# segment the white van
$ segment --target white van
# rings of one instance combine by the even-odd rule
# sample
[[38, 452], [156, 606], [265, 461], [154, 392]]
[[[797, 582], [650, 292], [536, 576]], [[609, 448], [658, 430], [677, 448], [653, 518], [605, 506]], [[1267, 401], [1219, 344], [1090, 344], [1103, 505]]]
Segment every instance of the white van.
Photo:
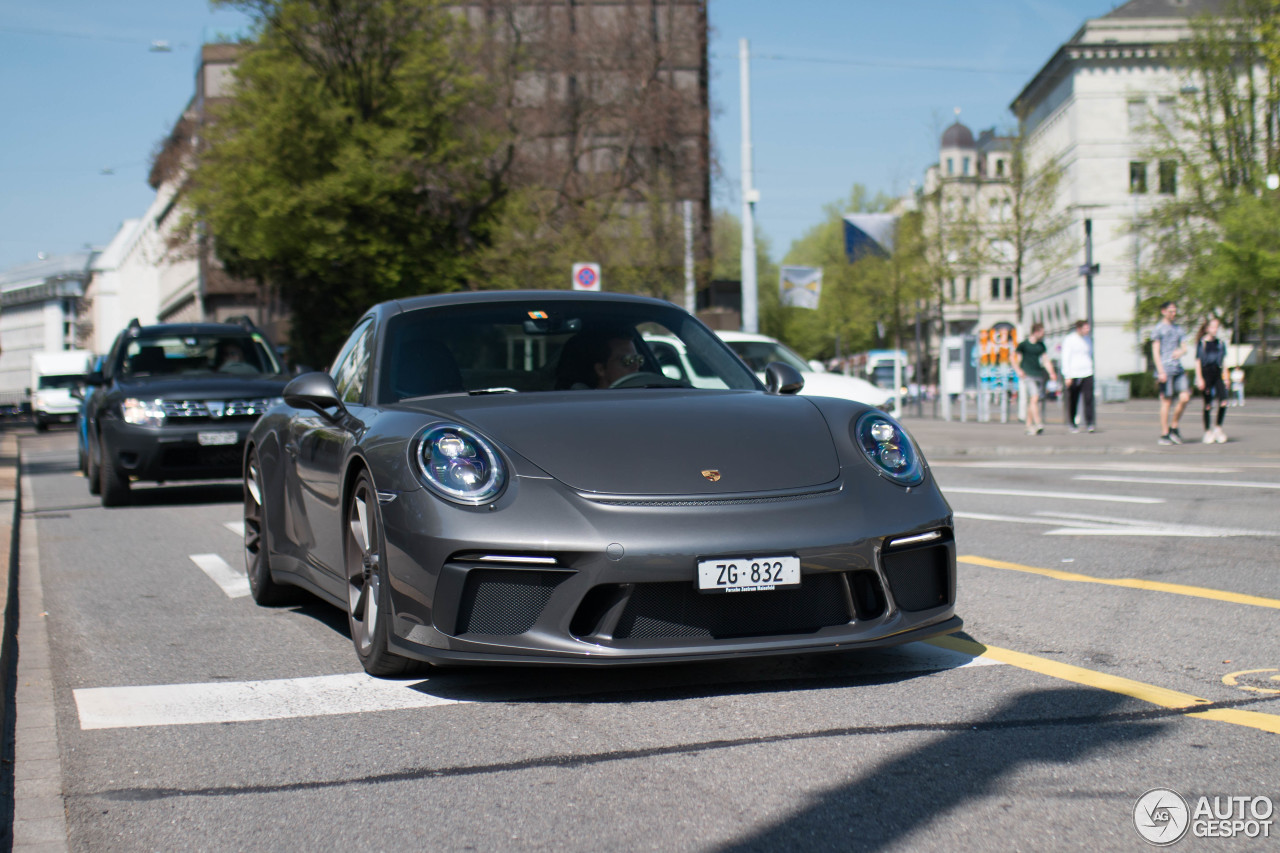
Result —
[[73, 423], [77, 420], [82, 398], [72, 393], [77, 389], [83, 389], [93, 354], [86, 351], [73, 350], [33, 353], [31, 359], [31, 401], [32, 415], [37, 431], [45, 431], [50, 423]]

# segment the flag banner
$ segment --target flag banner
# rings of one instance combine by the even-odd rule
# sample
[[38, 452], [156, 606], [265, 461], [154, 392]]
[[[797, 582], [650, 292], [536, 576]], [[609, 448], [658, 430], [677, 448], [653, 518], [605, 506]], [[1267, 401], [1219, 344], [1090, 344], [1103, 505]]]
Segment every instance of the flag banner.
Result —
[[823, 267], [782, 266], [780, 273], [780, 300], [783, 306], [818, 309], [823, 273]]

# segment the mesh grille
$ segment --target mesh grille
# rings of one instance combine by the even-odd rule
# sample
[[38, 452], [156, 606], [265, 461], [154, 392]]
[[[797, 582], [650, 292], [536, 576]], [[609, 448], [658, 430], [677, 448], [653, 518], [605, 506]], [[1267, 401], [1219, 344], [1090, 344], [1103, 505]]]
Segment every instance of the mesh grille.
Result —
[[614, 634], [615, 639], [701, 638], [722, 639], [744, 637], [810, 633], [824, 627], [847, 624], [852, 618], [847, 607], [843, 581], [839, 574], [817, 574], [802, 577], [802, 586], [795, 589], [710, 595], [699, 593], [691, 584], [683, 582], [639, 584], [629, 599]]
[[949, 580], [950, 552], [948, 546], [933, 546], [886, 554], [882, 557], [884, 569], [894, 599], [902, 610], [911, 612], [926, 610], [949, 603], [951, 593]]
[[547, 604], [554, 590], [567, 576], [564, 572], [474, 569], [468, 573], [460, 603], [456, 630], [458, 634], [516, 635], [524, 633], [532, 627]]
[[[167, 418], [177, 418], [190, 419], [197, 418], [210, 419], [258, 417], [268, 409], [270, 401], [265, 398], [260, 399], [204, 400], [163, 400], [161, 404]], [[215, 416], [214, 412], [221, 412]]]

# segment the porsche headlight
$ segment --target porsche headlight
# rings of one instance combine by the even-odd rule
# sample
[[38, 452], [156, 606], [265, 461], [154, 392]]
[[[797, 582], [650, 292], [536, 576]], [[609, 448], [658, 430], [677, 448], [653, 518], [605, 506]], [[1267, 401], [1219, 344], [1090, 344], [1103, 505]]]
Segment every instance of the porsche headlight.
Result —
[[125, 398], [121, 404], [123, 420], [130, 424], [142, 426], [158, 427], [163, 425], [166, 415], [161, 400], [143, 400], [135, 398]]
[[437, 494], [451, 501], [472, 505], [481, 505], [494, 500], [502, 491], [506, 481], [506, 472], [500, 457], [490, 443], [471, 430], [453, 424], [444, 424], [431, 427], [422, 433], [417, 442], [416, 457], [420, 474], [426, 485]]
[[919, 454], [904, 430], [896, 421], [878, 412], [868, 412], [858, 420], [853, 431], [855, 441], [875, 468], [894, 481], [907, 486], [915, 485], [923, 481], [923, 467]]

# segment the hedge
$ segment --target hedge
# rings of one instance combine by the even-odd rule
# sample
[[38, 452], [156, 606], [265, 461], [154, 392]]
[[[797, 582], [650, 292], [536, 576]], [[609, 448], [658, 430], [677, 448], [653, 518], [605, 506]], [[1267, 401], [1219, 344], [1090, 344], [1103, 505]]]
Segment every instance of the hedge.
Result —
[[[1250, 397], [1280, 397], [1280, 361], [1263, 365], [1250, 365], [1243, 368], [1245, 372], [1245, 390], [1246, 400]], [[1130, 397], [1141, 398], [1153, 398], [1157, 397], [1155, 377], [1152, 373], [1144, 373], [1121, 374], [1117, 379], [1130, 382]], [[1230, 393], [1234, 396], [1234, 389], [1230, 389]], [[1198, 393], [1193, 386], [1193, 393]], [[1194, 381], [1194, 375], [1189, 376]]]

